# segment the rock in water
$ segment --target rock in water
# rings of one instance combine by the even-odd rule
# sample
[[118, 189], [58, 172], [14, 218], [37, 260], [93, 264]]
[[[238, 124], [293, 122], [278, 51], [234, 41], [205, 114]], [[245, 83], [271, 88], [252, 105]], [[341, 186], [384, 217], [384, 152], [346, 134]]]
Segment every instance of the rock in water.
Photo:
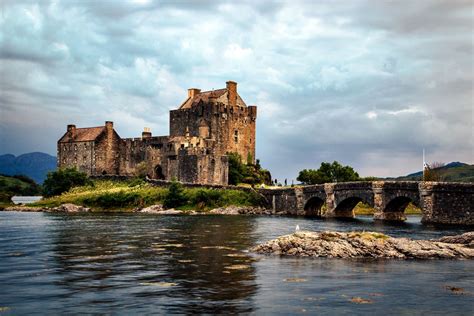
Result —
[[53, 211], [70, 213], [85, 212], [89, 212], [90, 210], [90, 208], [69, 203], [65, 203], [67, 204], [62, 204], [62, 205], [53, 209]]
[[326, 231], [324, 232], [297, 232], [293, 234], [282, 236], [264, 243], [251, 249], [257, 253], [300, 256], [338, 258], [384, 258], [407, 259], [463, 259], [474, 258], [474, 250], [467, 245], [459, 243], [451, 243], [439, 241], [419, 240], [414, 240], [407, 238], [395, 238], [376, 232], [334, 232]]
[[474, 248], [474, 232], [468, 232], [460, 235], [450, 236], [446, 236], [441, 238], [437, 240], [434, 241], [437, 241], [447, 243], [460, 244], [469, 245], [469, 247]]

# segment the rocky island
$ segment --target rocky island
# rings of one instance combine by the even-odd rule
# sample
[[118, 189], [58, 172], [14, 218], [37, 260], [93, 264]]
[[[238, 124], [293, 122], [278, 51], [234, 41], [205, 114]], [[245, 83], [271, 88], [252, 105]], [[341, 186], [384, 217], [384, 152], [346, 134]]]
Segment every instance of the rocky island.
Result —
[[474, 231], [455, 236], [448, 236], [435, 240], [417, 240], [406, 238], [396, 238], [375, 232], [334, 232], [330, 231], [320, 232], [305, 232], [304, 231], [279, 237], [252, 248], [253, 252], [268, 254], [307, 257], [314, 257], [368, 259], [366, 258], [379, 259], [474, 259]]

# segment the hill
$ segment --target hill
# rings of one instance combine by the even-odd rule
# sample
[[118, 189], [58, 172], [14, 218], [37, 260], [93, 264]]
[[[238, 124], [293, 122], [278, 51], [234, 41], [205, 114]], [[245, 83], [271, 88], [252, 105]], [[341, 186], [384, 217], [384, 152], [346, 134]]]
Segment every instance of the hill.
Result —
[[42, 183], [46, 177], [48, 172], [56, 169], [56, 157], [50, 155], [45, 153], [38, 152], [34, 152], [21, 155], [17, 157], [11, 154], [0, 155], [0, 173], [6, 175], [24, 175], [31, 178], [38, 183]]
[[[457, 162], [452, 162], [447, 164], [442, 167], [435, 169], [440, 174], [442, 181], [451, 182], [474, 182], [474, 165], [470, 165], [465, 163]], [[393, 180], [402, 181], [421, 181], [423, 172], [419, 171], [408, 175], [396, 178]]]
[[26, 196], [37, 195], [41, 194], [41, 187], [37, 184], [31, 179], [27, 177], [23, 176], [14, 176], [0, 175], [0, 202], [10, 202], [11, 197], [15, 195], [21, 195]]

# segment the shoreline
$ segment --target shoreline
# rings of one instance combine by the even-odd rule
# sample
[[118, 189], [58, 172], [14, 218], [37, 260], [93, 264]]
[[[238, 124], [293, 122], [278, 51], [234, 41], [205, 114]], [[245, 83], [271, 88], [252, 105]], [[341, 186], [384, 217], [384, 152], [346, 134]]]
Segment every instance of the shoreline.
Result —
[[[155, 204], [147, 207], [123, 208], [115, 208], [113, 209], [88, 207], [71, 203], [65, 203], [56, 207], [17, 205], [0, 205], [0, 212], [33, 212], [56, 213], [126, 213], [145, 214], [168, 215], [248, 215], [275, 215], [279, 216], [292, 215], [291, 212], [278, 212], [258, 206], [239, 206], [233, 205], [204, 210], [190, 209], [176, 209], [174, 208], [166, 209], [160, 204]], [[354, 220], [359, 216], [373, 216], [374, 212], [357, 212], [356, 210]], [[412, 212], [406, 214], [406, 216], [421, 216], [421, 213], [410, 213]]]

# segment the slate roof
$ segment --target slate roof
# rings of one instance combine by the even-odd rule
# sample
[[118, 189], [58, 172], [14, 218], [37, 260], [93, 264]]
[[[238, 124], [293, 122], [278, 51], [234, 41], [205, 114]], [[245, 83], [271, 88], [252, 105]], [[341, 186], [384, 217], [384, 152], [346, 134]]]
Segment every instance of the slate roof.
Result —
[[76, 129], [76, 134], [75, 136], [72, 140], [68, 132], [66, 132], [64, 136], [58, 141], [61, 142], [69, 142], [74, 141], [76, 142], [93, 141], [102, 134], [105, 130], [105, 126], [99, 126], [99, 127], [77, 128]]
[[190, 108], [195, 105], [202, 101], [205, 103], [208, 102], [210, 97], [218, 98], [222, 96], [227, 92], [227, 91], [226, 87], [222, 89], [201, 92], [194, 96], [194, 98], [189, 98], [181, 105], [179, 109], [183, 109]]

